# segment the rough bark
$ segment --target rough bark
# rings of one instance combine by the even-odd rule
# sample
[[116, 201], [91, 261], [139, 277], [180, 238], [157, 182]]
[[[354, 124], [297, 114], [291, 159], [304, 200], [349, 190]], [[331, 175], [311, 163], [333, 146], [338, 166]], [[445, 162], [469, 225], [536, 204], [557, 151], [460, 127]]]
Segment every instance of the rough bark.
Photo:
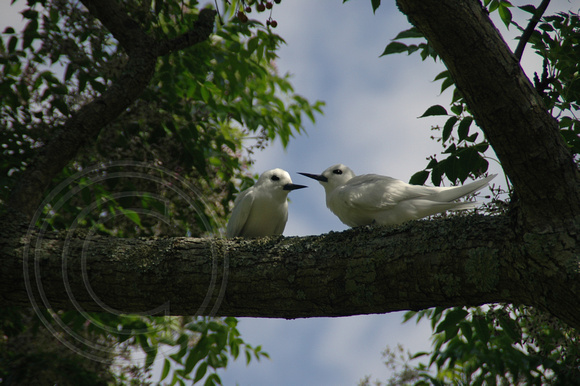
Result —
[[[563, 275], [557, 266], [547, 267], [536, 264], [525, 244], [518, 242], [511, 223], [507, 217], [470, 216], [412, 223], [398, 228], [361, 228], [318, 236], [245, 240], [177, 238], [157, 239], [121, 239], [87, 233], [41, 233], [33, 226], [24, 237], [22, 228], [3, 227], [0, 236], [3, 263], [0, 272], [0, 305], [33, 305], [44, 308], [131, 313], [221, 315], [288, 318], [367, 314], [441, 306], [476, 305], [493, 302], [506, 302], [531, 305], [549, 311], [572, 325], [580, 327], [579, 275]], [[555, 240], [552, 246], [566, 257], [566, 240]]]

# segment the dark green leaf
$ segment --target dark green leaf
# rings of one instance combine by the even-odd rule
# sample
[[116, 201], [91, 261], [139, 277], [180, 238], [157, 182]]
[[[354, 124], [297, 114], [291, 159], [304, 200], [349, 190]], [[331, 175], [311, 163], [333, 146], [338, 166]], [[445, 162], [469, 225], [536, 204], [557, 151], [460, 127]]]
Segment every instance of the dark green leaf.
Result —
[[468, 342], [472, 342], [472, 330], [471, 323], [468, 321], [464, 320], [459, 323], [462, 335], [465, 337]]
[[468, 136], [465, 140], [468, 142], [472, 142], [473, 144], [477, 138], [479, 134], [479, 133], [475, 132], [477, 133], [475, 133], [470, 136]]
[[65, 102], [61, 99], [60, 98], [56, 98], [51, 102], [52, 106], [59, 110], [63, 115], [67, 116], [69, 115], [69, 111], [68, 107]]
[[418, 118], [420, 118], [429, 116], [433, 116], [448, 115], [447, 111], [443, 106], [439, 105], [434, 105], [430, 107]]
[[517, 7], [519, 8], [526, 12], [533, 14], [535, 14], [536, 10], [536, 7], [533, 5], [530, 4], [521, 6]]
[[508, 336], [514, 343], [521, 343], [521, 333], [519, 327], [516, 322], [508, 316], [503, 316], [499, 318], [500, 325], [504, 331]]
[[374, 14], [380, 5], [381, 1], [382, 0], [371, 0], [372, 8], [373, 8], [373, 12]]
[[169, 373], [170, 369], [171, 369], [171, 365], [170, 361], [166, 358], [164, 361], [164, 366], [161, 375], [160, 381], [161, 381], [166, 378]]
[[455, 183], [459, 176], [460, 163], [458, 157], [453, 154], [438, 164], [443, 167], [445, 174], [449, 180]]
[[453, 143], [447, 147], [444, 151], [443, 153], [446, 154], [452, 154], [456, 152], [456, 147], [455, 143]]
[[455, 308], [447, 312], [443, 321], [439, 323], [435, 331], [436, 333], [440, 333], [448, 328], [448, 326], [453, 326], [458, 325], [459, 322], [465, 319], [468, 314], [468, 312], [462, 308]]
[[8, 46], [8, 51], [9, 53], [13, 53], [15, 51], [17, 43], [18, 43], [18, 38], [14, 36], [13, 36], [9, 39]]
[[379, 57], [385, 56], [386, 55], [400, 53], [409, 51], [408, 50], [407, 45], [404, 44], [396, 41], [389, 43], [383, 52]]
[[406, 30], [399, 33], [394, 39], [395, 40], [409, 38], [424, 38], [424, 36], [416, 27], [412, 27], [412, 28]]
[[441, 166], [440, 166], [438, 162], [437, 165], [432, 169], [431, 176], [431, 180], [434, 186], [440, 186], [442, 178], [443, 171]]
[[454, 114], [459, 115], [463, 112], [463, 105], [459, 103], [451, 106], [451, 110]]
[[476, 335], [476, 339], [480, 341], [485, 344], [485, 343], [489, 342], [490, 334], [490, 332], [487, 321], [485, 317], [479, 316], [474, 316], [473, 319], [473, 324], [475, 328]]
[[428, 171], [424, 170], [416, 173], [411, 177], [409, 183], [413, 185], [424, 185], [430, 173]]
[[216, 374], [218, 373], [213, 373], [209, 375], [204, 384], [204, 386], [211, 386], [218, 385], [222, 385], [221, 378]]
[[451, 134], [454, 126], [455, 124], [458, 120], [458, 118], [454, 116], [451, 116], [446, 122], [443, 129], [442, 134], [442, 138], [443, 142], [447, 141]]
[[202, 362], [196, 371], [194, 379], [194, 383], [195, 383], [202, 379], [205, 375], [207, 371], [208, 365], [208, 363], [206, 362]]
[[152, 366], [155, 361], [157, 354], [157, 346], [152, 346], [146, 351], [146, 355], [145, 368], [148, 368]]
[[470, 126], [473, 121], [473, 117], [465, 117], [467, 118], [463, 118], [458, 127], [458, 134], [459, 140], [463, 140], [466, 139], [469, 134], [469, 130]]

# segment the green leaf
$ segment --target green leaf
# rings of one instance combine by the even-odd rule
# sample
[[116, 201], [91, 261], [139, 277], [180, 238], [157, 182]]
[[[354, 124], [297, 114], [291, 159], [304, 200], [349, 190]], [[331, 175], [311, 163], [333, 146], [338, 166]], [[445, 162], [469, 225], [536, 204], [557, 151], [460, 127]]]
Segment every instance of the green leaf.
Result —
[[531, 14], [535, 14], [536, 10], [536, 8], [534, 5], [528, 4], [529, 5], [518, 6], [519, 9], [523, 9], [522, 10]]
[[16, 36], [12, 36], [9, 40], [8, 45], [8, 51], [9, 53], [13, 53], [15, 50], [18, 42], [18, 38]]
[[480, 341], [485, 344], [490, 341], [489, 340], [490, 336], [490, 332], [487, 321], [484, 316], [474, 316], [473, 319], [473, 324], [475, 328], [476, 335], [476, 339], [480, 340]]
[[443, 170], [439, 163], [437, 163], [433, 168], [432, 170], [431, 177], [432, 184], [435, 186], [440, 186], [442, 179]]
[[381, 57], [387, 55], [405, 52], [408, 52], [408, 48], [405, 44], [395, 41], [388, 44], [383, 52], [379, 57]]
[[164, 360], [164, 366], [161, 375], [160, 381], [164, 380], [168, 375], [171, 368], [171, 364], [169, 360], [167, 359]]
[[434, 105], [430, 107], [418, 118], [420, 118], [430, 116], [435, 116], [448, 115], [447, 111], [443, 106], [439, 105]]
[[428, 171], [424, 170], [416, 173], [411, 177], [409, 183], [413, 185], [424, 185], [430, 173]]
[[518, 326], [516, 322], [508, 316], [501, 316], [499, 320], [500, 325], [506, 334], [513, 342], [517, 343], [521, 343], [521, 333]]
[[202, 379], [205, 375], [207, 371], [208, 365], [208, 363], [206, 362], [202, 362], [196, 371], [194, 379], [194, 383], [195, 383]]
[[473, 117], [466, 117], [459, 123], [458, 130], [458, 134], [459, 140], [463, 140], [467, 138], [469, 134], [469, 130], [470, 126], [473, 121]]
[[445, 174], [450, 181], [454, 182], [458, 179], [459, 175], [460, 163], [458, 157], [453, 154], [446, 159], [439, 163], [443, 168]]
[[211, 386], [218, 385], [222, 385], [221, 378], [216, 374], [218, 373], [213, 373], [209, 375], [204, 384], [204, 386]]
[[203, 85], [200, 89], [201, 95], [204, 102], [207, 103], [209, 99], [210, 95], [209, 90]]
[[52, 100], [51, 105], [60, 111], [63, 115], [67, 116], [69, 115], [69, 111], [68, 107], [62, 98], [56, 98]]
[[464, 320], [459, 323], [459, 326], [461, 330], [461, 332], [468, 342], [471, 342], [472, 340], [472, 330], [471, 323], [468, 323], [470, 322]]
[[400, 32], [393, 40], [403, 39], [408, 38], [424, 38], [424, 36], [416, 27], [412, 27], [412, 28]]
[[458, 118], [454, 116], [451, 116], [446, 122], [443, 129], [442, 134], [442, 138], [443, 142], [447, 141], [451, 134], [454, 126], [455, 124], [458, 120]]
[[138, 213], [131, 209], [119, 208], [120, 212], [130, 219], [131, 221], [140, 227], [142, 227], [142, 225], [140, 217]]
[[460, 308], [458, 309], [453, 309], [452, 311], [448, 312], [445, 318], [437, 327], [436, 332], [440, 332], [445, 331], [445, 341], [448, 341], [456, 337], [459, 330], [459, 322], [464, 320], [468, 313], [466, 310]]
[[380, 5], [381, 1], [382, 0], [371, 0], [372, 8], [373, 8], [373, 12], [374, 14]]
[[155, 345], [151, 347], [146, 351], [146, 355], [145, 368], [148, 368], [152, 366], [155, 361], [157, 353], [157, 346]]
[[506, 26], [508, 29], [510, 25], [512, 20], [512, 14], [508, 7], [503, 5], [503, 3], [502, 2], [502, 6], [499, 7], [498, 10], [500, 17]]
[[444, 320], [439, 323], [435, 331], [437, 334], [445, 330], [451, 326], [457, 326], [460, 321], [464, 320], [468, 313], [467, 311], [462, 308], [455, 308], [446, 313]]

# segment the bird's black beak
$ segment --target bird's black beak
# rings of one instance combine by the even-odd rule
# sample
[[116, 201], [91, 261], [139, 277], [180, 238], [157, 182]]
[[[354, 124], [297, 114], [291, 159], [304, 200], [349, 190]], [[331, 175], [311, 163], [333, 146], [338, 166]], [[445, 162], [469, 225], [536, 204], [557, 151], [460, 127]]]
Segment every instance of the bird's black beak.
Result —
[[294, 184], [290, 184], [290, 183], [283, 186], [283, 190], [287, 190], [290, 191], [298, 189], [306, 188], [309, 186]]
[[328, 178], [322, 175], [319, 175], [299, 172], [297, 173], [305, 176], [316, 180], [322, 182], [328, 182]]

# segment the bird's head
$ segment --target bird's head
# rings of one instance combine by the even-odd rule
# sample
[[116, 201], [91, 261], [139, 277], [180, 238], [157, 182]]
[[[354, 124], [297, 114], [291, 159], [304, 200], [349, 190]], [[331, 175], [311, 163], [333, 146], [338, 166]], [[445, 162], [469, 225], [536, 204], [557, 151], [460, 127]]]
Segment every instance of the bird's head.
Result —
[[298, 173], [305, 176], [316, 180], [320, 182], [327, 192], [334, 190], [336, 188], [345, 184], [352, 178], [356, 175], [354, 173], [350, 168], [342, 164], [337, 164], [328, 168], [319, 175], [307, 173]]
[[282, 169], [276, 168], [265, 172], [261, 175], [255, 185], [258, 188], [262, 189], [266, 189], [274, 194], [282, 193], [287, 195], [290, 191], [298, 189], [306, 188], [307, 186], [303, 185], [293, 184], [289, 173]]

